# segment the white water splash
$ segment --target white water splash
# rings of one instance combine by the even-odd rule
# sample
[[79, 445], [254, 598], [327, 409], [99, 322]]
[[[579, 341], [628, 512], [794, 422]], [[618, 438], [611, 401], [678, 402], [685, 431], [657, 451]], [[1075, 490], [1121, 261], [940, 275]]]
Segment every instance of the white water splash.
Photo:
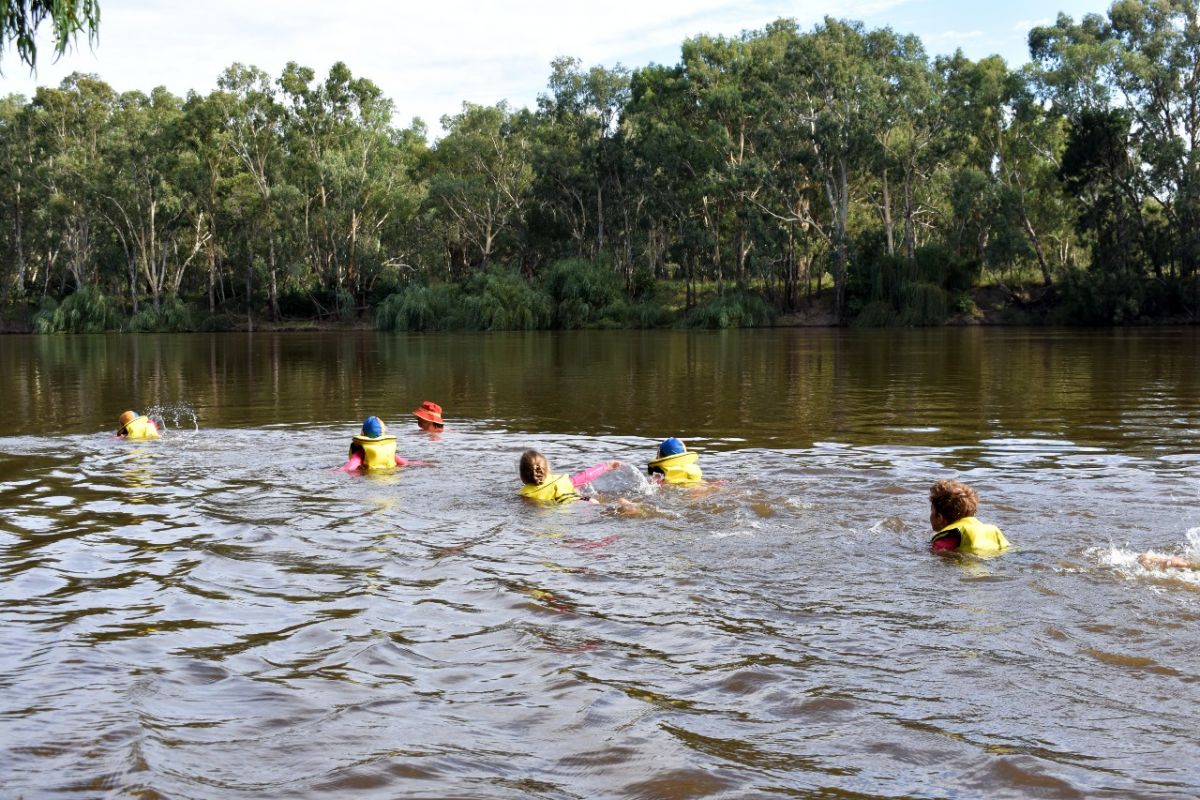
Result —
[[185, 425], [190, 425], [193, 431], [198, 431], [198, 417], [193, 407], [188, 402], [168, 405], [153, 405], [145, 412], [147, 417], [154, 421], [158, 427], [161, 434], [165, 434], [172, 427], [177, 430], [182, 430]]
[[1185, 534], [1186, 544], [1180, 548], [1169, 547], [1162, 550], [1153, 550], [1141, 551], [1125, 546], [1111, 544], [1107, 547], [1090, 548], [1086, 554], [1096, 559], [1100, 565], [1110, 567], [1130, 578], [1157, 577], [1200, 585], [1200, 570], [1173, 568], [1149, 568], [1139, 561], [1139, 557], [1143, 555], [1154, 557], [1183, 557], [1194, 563], [1200, 562], [1200, 527], [1188, 529]]

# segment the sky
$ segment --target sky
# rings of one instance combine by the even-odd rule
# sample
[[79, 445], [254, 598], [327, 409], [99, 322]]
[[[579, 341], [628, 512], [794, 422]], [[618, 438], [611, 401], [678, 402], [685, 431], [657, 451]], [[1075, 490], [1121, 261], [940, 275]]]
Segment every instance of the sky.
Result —
[[795, 18], [805, 30], [828, 15], [918, 35], [932, 56], [960, 49], [973, 60], [997, 53], [1013, 66], [1027, 62], [1026, 36], [1031, 27], [1052, 22], [1059, 11], [1077, 19], [1086, 13], [1105, 13], [1109, 0], [1008, 1], [914, 0], [607, 0], [601, 3], [540, 0], [410, 3], [381, 0], [101, 0], [100, 36], [93, 47], [84, 38], [56, 63], [48, 37], [41, 38], [36, 76], [7, 47], [0, 59], [0, 95], [16, 93], [31, 97], [39, 85], [56, 86], [73, 71], [97, 74], [117, 91], [150, 90], [161, 85], [177, 95], [212, 91], [221, 72], [234, 62], [257, 65], [276, 78], [289, 60], [313, 68], [320, 79], [337, 60], [345, 62], [355, 76], [373, 80], [394, 103], [399, 126], [420, 116], [436, 137], [441, 116], [460, 112], [463, 102], [492, 104], [504, 99], [514, 106], [533, 106], [545, 88], [551, 60], [564, 55], [579, 58], [585, 66], [677, 64], [683, 40], [699, 34], [735, 35], [760, 28], [781, 17]]

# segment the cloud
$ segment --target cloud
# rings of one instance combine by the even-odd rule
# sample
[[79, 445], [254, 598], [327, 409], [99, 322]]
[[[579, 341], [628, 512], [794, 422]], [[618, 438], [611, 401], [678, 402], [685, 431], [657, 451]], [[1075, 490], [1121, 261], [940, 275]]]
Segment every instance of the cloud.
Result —
[[1018, 20], [1013, 26], [1012, 30], [1024, 34], [1036, 27], [1050, 26], [1054, 24], [1055, 20], [1051, 18], [1042, 18], [1034, 20]]
[[[924, 0], [663, 0], [610, 0], [603, 4], [537, 0], [515, 2], [446, 0], [429, 3], [382, 3], [365, 0], [208, 0], [203, 3], [181, 3], [176, 0], [104, 0], [99, 43], [93, 52], [86, 43], [56, 64], [44, 57], [36, 83], [6, 50], [0, 91], [32, 94], [35, 84], [56, 85], [73, 70], [97, 73], [119, 91], [165, 86], [176, 94], [211, 91], [220, 73], [234, 61], [256, 65], [276, 77], [289, 60], [312, 67], [320, 80], [335, 61], [344, 61], [356, 75], [372, 79], [395, 104], [398, 122], [420, 115], [434, 130], [441, 115], [457, 113], [463, 101], [490, 104], [506, 98], [515, 106], [532, 105], [545, 86], [551, 60], [562, 55], [577, 57], [585, 65], [641, 67], [651, 62], [676, 64], [683, 40], [701, 33], [732, 35], [761, 28], [780, 17], [792, 17], [805, 28], [827, 15], [864, 20], [869, 26], [890, 25], [904, 32], [920, 30], [919, 20], [934, 17], [934, 24], [953, 24], [939, 4]], [[933, 42], [991, 39], [981, 31], [948, 31], [922, 37]]]
[[948, 30], [926, 37], [926, 41], [956, 42], [981, 39], [985, 36], [984, 32], [979, 30], [965, 31]]

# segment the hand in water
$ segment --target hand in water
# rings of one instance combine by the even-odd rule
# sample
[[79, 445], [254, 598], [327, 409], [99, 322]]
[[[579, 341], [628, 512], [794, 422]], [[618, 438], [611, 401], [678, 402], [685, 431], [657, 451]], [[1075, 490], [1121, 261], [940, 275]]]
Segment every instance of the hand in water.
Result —
[[1137, 560], [1140, 565], [1147, 569], [1195, 569], [1200, 566], [1195, 564], [1187, 559], [1177, 556], [1161, 556], [1150, 553], [1143, 553], [1138, 555]]

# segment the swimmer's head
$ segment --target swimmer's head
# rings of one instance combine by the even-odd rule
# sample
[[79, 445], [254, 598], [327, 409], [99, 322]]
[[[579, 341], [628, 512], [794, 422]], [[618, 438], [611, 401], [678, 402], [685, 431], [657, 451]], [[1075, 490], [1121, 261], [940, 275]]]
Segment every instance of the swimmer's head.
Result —
[[666, 438], [659, 446], [658, 451], [658, 455], [659, 459], [681, 454], [687, 452], [687, 448], [681, 440], [675, 437]]
[[369, 438], [378, 438], [382, 436], [386, 433], [386, 427], [382, 420], [376, 416], [370, 416], [364, 420], [362, 427], [362, 435]]
[[549, 474], [549, 467], [547, 459], [539, 452], [535, 450], [527, 450], [520, 456], [519, 467], [519, 473], [523, 483], [539, 485], [544, 482]]
[[139, 416], [136, 411], [131, 410], [127, 410], [120, 415], [119, 422], [119, 428], [124, 429], [128, 424]]
[[431, 401], [423, 401], [419, 407], [412, 412], [413, 416], [417, 418], [419, 429], [427, 431], [441, 431], [444, 426], [442, 414], [442, 409], [440, 405]]
[[[974, 489], [963, 483], [947, 479], [938, 481], [929, 489], [929, 498], [931, 506], [930, 522], [933, 527], [938, 529], [964, 518], [975, 516], [978, 509], [978, 496]], [[938, 517], [942, 520], [942, 525], [937, 524]]]

